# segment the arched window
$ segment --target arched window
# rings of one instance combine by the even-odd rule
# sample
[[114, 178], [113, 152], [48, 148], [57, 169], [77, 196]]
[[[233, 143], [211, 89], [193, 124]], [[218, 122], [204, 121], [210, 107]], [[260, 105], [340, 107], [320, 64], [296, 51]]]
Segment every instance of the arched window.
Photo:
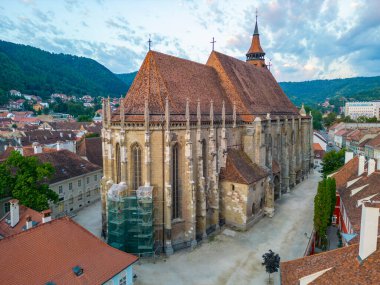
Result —
[[255, 215], [256, 213], [256, 207], [254, 202], [252, 205], [252, 215]]
[[172, 167], [172, 219], [175, 219], [180, 217], [180, 199], [179, 178], [179, 149], [178, 144], [175, 144], [172, 149], [172, 162], [173, 160]]
[[116, 171], [116, 183], [119, 183], [121, 179], [121, 170], [120, 153], [120, 146], [117, 142], [116, 147], [115, 155]]
[[204, 138], [202, 141], [202, 158], [203, 164], [202, 162], [203, 167], [202, 172], [206, 182], [207, 184], [207, 176], [208, 178], [207, 171], [207, 146], [206, 141]]
[[141, 175], [141, 149], [139, 145], [138, 144], [134, 144], [132, 148], [132, 188], [133, 190], [137, 190], [140, 185], [141, 187], [141, 180], [142, 182]]

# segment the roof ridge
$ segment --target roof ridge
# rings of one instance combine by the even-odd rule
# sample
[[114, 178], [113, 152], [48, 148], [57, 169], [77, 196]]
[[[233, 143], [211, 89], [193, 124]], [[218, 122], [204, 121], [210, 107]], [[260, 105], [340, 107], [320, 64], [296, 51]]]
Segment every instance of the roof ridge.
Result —
[[[328, 254], [330, 254], [337, 251], [344, 250], [346, 249], [347, 250], [355, 246], [359, 247], [359, 243], [356, 243], [343, 247], [330, 250], [321, 252], [317, 254], [306, 256], [301, 257], [294, 259], [282, 262], [280, 263], [287, 263], [297, 261], [297, 260], [308, 259], [314, 258], [316, 256], [320, 256]], [[333, 266], [336, 267], [337, 265]]]
[[58, 221], [65, 219], [70, 219], [66, 216], [63, 217], [55, 219], [52, 219], [51, 221], [44, 223], [38, 224], [35, 226], [27, 230], [23, 231], [20, 232], [9, 236], [2, 239], [0, 239], [0, 243], [4, 241], [6, 241], [12, 238], [25, 234], [29, 234], [34, 231], [38, 228], [42, 227], [49, 224], [50, 226], [52, 223], [56, 223]]

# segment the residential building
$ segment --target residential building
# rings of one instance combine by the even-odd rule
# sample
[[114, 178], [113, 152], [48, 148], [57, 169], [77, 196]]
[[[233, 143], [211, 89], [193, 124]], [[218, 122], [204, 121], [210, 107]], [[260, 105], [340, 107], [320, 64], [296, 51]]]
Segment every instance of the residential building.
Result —
[[280, 263], [281, 285], [299, 285], [314, 284], [319, 285], [342, 284], [360, 284], [364, 285], [371, 284], [380, 284], [380, 238], [378, 238], [379, 200], [374, 201], [370, 200], [361, 204], [358, 208], [361, 213], [359, 218], [362, 226], [362, 234], [358, 243], [322, 253]]
[[333, 218], [333, 222], [338, 225], [343, 237], [343, 243], [348, 244], [357, 241], [361, 233], [360, 206], [365, 202], [374, 199], [380, 199], [380, 173], [379, 169], [380, 165], [376, 166], [376, 162], [373, 158], [366, 161], [364, 156], [357, 156], [353, 157], [353, 153], [346, 152], [346, 164], [338, 171], [330, 176], [336, 179], [337, 199]]
[[[52, 215], [54, 218], [66, 215], [70, 215], [95, 202], [100, 199], [100, 184], [102, 176], [102, 168], [79, 156], [68, 150], [61, 150], [59, 151], [50, 149], [45, 150], [39, 145], [35, 144], [30, 148], [13, 148], [26, 156], [34, 156], [44, 163], [51, 163], [55, 171], [52, 178], [48, 182], [50, 188], [58, 194], [60, 201], [56, 204], [51, 204]], [[13, 149], [9, 147], [0, 157], [0, 161], [6, 159]]]
[[56, 192], [59, 196], [59, 203], [51, 206], [53, 218], [72, 214], [100, 199], [100, 183], [102, 176], [102, 168], [94, 164], [67, 150], [62, 150], [48, 153], [41, 153], [34, 155], [42, 162], [47, 162], [51, 163], [55, 170], [53, 177], [49, 181], [49, 188]]
[[69, 218], [65, 217], [39, 225], [15, 235], [0, 240], [0, 265], [1, 269], [0, 284], [14, 285], [23, 284], [88, 284], [119, 285], [133, 285], [133, 264], [138, 260], [136, 256], [123, 252], [109, 246]]
[[370, 118], [375, 117], [378, 119], [380, 118], [379, 115], [380, 101], [373, 101], [371, 102], [346, 102], [345, 107], [345, 111], [344, 109], [345, 116], [349, 116], [353, 119], [357, 119], [359, 117], [365, 117]]
[[366, 141], [365, 148], [365, 155], [367, 158], [380, 159], [380, 131], [379, 134], [375, 137]]
[[313, 143], [314, 159], [314, 166], [317, 167], [321, 167], [322, 165], [322, 161], [325, 154], [325, 151], [322, 146], [318, 143]]
[[313, 132], [313, 141], [314, 145], [316, 143], [320, 145], [324, 151], [326, 151], [327, 145], [327, 138], [319, 132], [315, 130]]

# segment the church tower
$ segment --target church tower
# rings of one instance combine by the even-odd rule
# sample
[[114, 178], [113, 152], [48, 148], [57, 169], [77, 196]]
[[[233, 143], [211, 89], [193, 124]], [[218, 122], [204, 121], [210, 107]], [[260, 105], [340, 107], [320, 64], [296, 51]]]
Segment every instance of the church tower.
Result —
[[256, 20], [254, 32], [251, 45], [246, 55], [246, 61], [249, 63], [259, 67], [266, 67], [264, 56], [265, 56], [265, 52], [263, 50], [260, 44], [260, 40], [259, 36], [257, 20], [257, 11], [256, 13]]

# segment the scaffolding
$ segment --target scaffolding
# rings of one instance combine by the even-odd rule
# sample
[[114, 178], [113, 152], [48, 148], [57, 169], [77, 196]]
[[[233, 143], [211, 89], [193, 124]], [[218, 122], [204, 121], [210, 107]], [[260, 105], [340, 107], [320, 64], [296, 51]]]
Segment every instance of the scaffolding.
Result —
[[154, 236], [153, 213], [152, 187], [141, 187], [136, 191], [125, 191], [125, 185], [115, 184], [110, 188], [107, 196], [108, 218], [108, 244], [120, 250], [140, 256], [154, 256]]

